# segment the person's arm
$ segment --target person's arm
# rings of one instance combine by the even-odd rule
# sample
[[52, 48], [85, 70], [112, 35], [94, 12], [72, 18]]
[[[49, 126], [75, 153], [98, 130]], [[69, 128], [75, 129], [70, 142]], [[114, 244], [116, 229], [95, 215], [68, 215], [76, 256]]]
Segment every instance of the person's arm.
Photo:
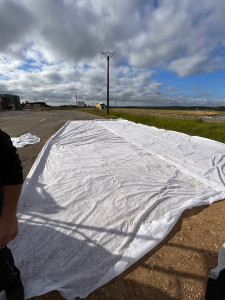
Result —
[[15, 238], [18, 232], [18, 222], [16, 214], [19, 199], [22, 187], [23, 179], [23, 175], [21, 163], [15, 147], [13, 147], [10, 137], [4, 132], [0, 130], [0, 203], [0, 249], [6, 246], [11, 240]]
[[0, 249], [5, 247], [9, 242], [17, 236], [18, 232], [18, 224], [17, 215], [16, 215], [18, 203], [22, 188], [22, 184], [17, 184], [15, 185], [7, 185], [2, 187], [3, 195], [3, 203], [0, 221]]

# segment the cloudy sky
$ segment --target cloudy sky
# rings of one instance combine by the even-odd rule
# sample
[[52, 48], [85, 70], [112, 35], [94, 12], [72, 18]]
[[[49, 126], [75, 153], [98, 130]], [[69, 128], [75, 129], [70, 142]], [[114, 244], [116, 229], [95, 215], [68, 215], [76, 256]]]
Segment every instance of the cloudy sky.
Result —
[[223, 0], [96, 0], [0, 0], [0, 93], [9, 93], [18, 94], [22, 101], [45, 101], [50, 105], [75, 104], [75, 91], [79, 100], [84, 100], [89, 106], [99, 101], [106, 102], [107, 60], [100, 52], [116, 52], [110, 60], [110, 105], [136, 105], [140, 106], [171, 105], [225, 105], [225, 5]]

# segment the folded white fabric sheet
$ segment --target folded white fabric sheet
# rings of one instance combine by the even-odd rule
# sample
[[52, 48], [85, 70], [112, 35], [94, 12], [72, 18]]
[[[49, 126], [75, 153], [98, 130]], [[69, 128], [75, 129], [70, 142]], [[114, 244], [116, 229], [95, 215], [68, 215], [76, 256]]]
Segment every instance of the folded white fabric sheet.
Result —
[[225, 144], [207, 139], [164, 130], [133, 123], [125, 120], [93, 120], [91, 121], [70, 121], [48, 141], [40, 153], [25, 182], [19, 208], [19, 217], [20, 225], [19, 236], [10, 245], [15, 256], [16, 262], [21, 271], [25, 289], [26, 298], [40, 295], [52, 290], [58, 290], [66, 299], [71, 300], [78, 296], [85, 297], [91, 292], [116, 276], [161, 242], [170, 231], [184, 210], [196, 206], [208, 204], [225, 198]]
[[40, 142], [40, 138], [36, 136], [31, 134], [32, 133], [27, 133], [25, 134], [24, 134], [19, 137], [12, 137], [11, 140], [14, 146], [14, 147], [19, 148], [32, 144], [34, 144]]

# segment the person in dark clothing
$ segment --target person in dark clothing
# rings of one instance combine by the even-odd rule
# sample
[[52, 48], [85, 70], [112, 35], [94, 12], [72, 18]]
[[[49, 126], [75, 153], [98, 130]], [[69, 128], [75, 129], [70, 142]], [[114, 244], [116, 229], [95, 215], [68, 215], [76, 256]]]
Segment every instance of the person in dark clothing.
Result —
[[207, 284], [206, 295], [205, 300], [225, 300], [225, 269], [223, 269], [220, 273], [218, 278], [216, 279], [209, 278]]
[[23, 285], [20, 278], [20, 271], [15, 265], [12, 253], [6, 245], [17, 236], [18, 232], [17, 207], [22, 188], [23, 180], [23, 175], [21, 163], [15, 147], [14, 148], [9, 136], [0, 129], [0, 291], [5, 290], [6, 294], [7, 300], [24, 300], [24, 292]]
[[205, 300], [225, 300], [225, 242], [220, 249], [218, 256], [218, 265], [210, 271], [208, 281], [207, 283], [206, 294]]

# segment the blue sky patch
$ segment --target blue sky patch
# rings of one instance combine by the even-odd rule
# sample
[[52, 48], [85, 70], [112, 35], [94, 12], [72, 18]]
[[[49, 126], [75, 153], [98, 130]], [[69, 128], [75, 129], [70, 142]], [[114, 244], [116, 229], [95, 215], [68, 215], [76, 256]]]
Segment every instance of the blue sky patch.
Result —
[[0, 80], [9, 81], [10, 79], [10, 77], [3, 75], [5, 74], [0, 73]]
[[35, 70], [41, 70], [41, 66], [38, 66], [34, 64], [27, 62], [21, 65], [16, 69], [21, 70], [23, 70], [29, 72], [31, 72]]

